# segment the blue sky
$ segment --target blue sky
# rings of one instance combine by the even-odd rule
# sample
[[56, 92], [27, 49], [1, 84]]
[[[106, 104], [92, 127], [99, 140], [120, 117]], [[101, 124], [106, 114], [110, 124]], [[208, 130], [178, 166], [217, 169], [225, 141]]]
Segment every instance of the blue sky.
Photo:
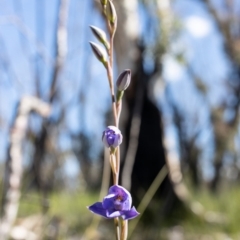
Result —
[[[191, 136], [200, 129], [202, 129], [201, 133], [197, 140], [197, 144], [204, 151], [200, 160], [200, 166], [204, 178], [210, 180], [214, 174], [214, 170], [212, 166], [212, 161], [214, 153], [214, 146], [212, 140], [212, 130], [209, 121], [209, 106], [218, 106], [223, 99], [227, 98], [227, 95], [225, 82], [231, 70], [229, 62], [224, 52], [224, 42], [211, 16], [206, 10], [205, 5], [197, 1], [183, 0], [175, 1], [174, 9], [176, 16], [180, 19], [182, 28], [181, 34], [172, 44], [172, 54], [167, 54], [164, 60], [164, 67], [163, 76], [172, 98], [177, 105], [182, 111], [183, 115], [187, 116], [185, 119], [186, 133]], [[166, 132], [176, 140], [176, 133], [172, 121], [167, 102], [163, 98], [161, 106], [165, 110], [165, 122], [167, 127]], [[189, 75], [188, 66], [190, 66], [195, 75], [201, 79], [208, 89], [207, 93], [204, 97], [197, 91], [191, 75]], [[184, 55], [185, 62], [179, 62], [174, 55], [182, 51]], [[173, 140], [173, 148], [179, 149], [177, 141]]]
[[[15, 106], [20, 97], [26, 94], [35, 94], [35, 75], [37, 70], [41, 79], [40, 86], [42, 99], [46, 99], [54, 56], [54, 43], [58, 4], [57, 0], [46, 1], [12, 0], [1, 0], [0, 19], [0, 116], [1, 123], [0, 128], [0, 161], [5, 158], [9, 129], [14, 113]], [[164, 57], [164, 70], [163, 75], [164, 81], [177, 105], [189, 116], [187, 127], [190, 135], [194, 130], [194, 117], [197, 112], [199, 126], [206, 126], [198, 140], [201, 147], [206, 147], [201, 164], [204, 173], [204, 177], [208, 179], [212, 177], [213, 173], [211, 166], [211, 160], [213, 152], [213, 146], [209, 145], [212, 137], [207, 126], [208, 116], [206, 104], [198, 94], [186, 68], [186, 63], [182, 63], [176, 60], [175, 54], [182, 51], [186, 61], [209, 88], [208, 99], [211, 105], [219, 105], [219, 100], [225, 97], [224, 82], [230, 70], [229, 63], [223, 51], [223, 40], [205, 7], [200, 1], [184, 0], [175, 0], [173, 10], [181, 25], [181, 33], [171, 46], [171, 53]], [[109, 106], [110, 101], [109, 92], [105, 71], [90, 51], [88, 42], [94, 40], [88, 26], [93, 25], [104, 28], [101, 16], [94, 8], [90, 0], [71, 0], [69, 7], [68, 32], [68, 53], [62, 75], [57, 84], [62, 101], [54, 103], [51, 119], [59, 115], [60, 104], [66, 106], [66, 111], [60, 134], [59, 145], [61, 149], [71, 148], [70, 133], [84, 131], [91, 137], [93, 144], [91, 153], [93, 158], [97, 158], [98, 151], [102, 148], [101, 141], [101, 134], [104, 127], [104, 114]], [[168, 127], [166, 131], [174, 138], [176, 134], [171, 121], [171, 112], [159, 85], [155, 85], [155, 98], [163, 110]], [[76, 160], [72, 157], [66, 163], [65, 168], [68, 174], [76, 170]], [[148, 25], [145, 23], [146, 17], [141, 9], [140, 15], [143, 34]], [[79, 104], [79, 93], [83, 97], [84, 105]], [[174, 147], [178, 148], [176, 138]], [[154, 35], [148, 39], [155, 40]], [[147, 63], [151, 63], [148, 58]]]
[[[0, 41], [4, 42], [0, 47], [2, 53], [0, 53], [1, 59], [7, 60], [7, 63], [0, 61], [0, 114], [1, 118], [0, 133], [0, 161], [4, 160], [6, 156], [10, 126], [15, 112], [15, 107], [18, 100], [25, 94], [30, 95], [36, 95], [35, 80], [36, 73], [39, 73], [40, 83], [40, 90], [42, 99], [47, 100], [47, 96], [49, 89], [49, 81], [52, 75], [52, 69], [55, 50], [55, 32], [59, 0], [45, 1], [31, 1], [23, 0], [18, 2], [11, 0], [9, 1], [1, 1], [0, 20]], [[68, 30], [68, 52], [65, 65], [57, 85], [61, 98], [61, 102], [54, 102], [52, 113], [50, 118], [55, 119], [59, 114], [60, 104], [66, 106], [66, 110], [63, 123], [61, 124], [60, 136], [58, 144], [61, 150], [66, 150], [71, 147], [71, 143], [70, 134], [82, 131], [91, 136], [92, 139], [98, 139], [93, 143], [91, 154], [93, 158], [97, 158], [97, 154], [101, 148], [101, 136], [104, 126], [104, 120], [103, 115], [106, 111], [110, 100], [108, 86], [104, 68], [99, 64], [90, 51], [89, 41], [94, 39], [88, 25], [96, 25], [100, 27], [104, 26], [100, 13], [95, 10], [91, 1], [86, 1], [71, 0], [69, 7]], [[76, 161], [71, 157], [66, 163], [66, 170], [72, 172], [76, 169]], [[37, 131], [40, 122], [36, 117], [31, 119], [30, 125]], [[79, 104], [79, 96], [81, 93], [83, 97], [84, 105]], [[88, 17], [91, 12], [91, 18]]]

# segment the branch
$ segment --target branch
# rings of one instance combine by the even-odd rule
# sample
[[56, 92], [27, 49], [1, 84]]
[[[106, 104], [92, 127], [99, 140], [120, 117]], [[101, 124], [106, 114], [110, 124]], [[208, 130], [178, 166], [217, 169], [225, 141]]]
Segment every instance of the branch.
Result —
[[212, 15], [214, 19], [215, 20], [220, 32], [221, 32], [225, 40], [225, 47], [227, 52], [228, 52], [232, 59], [235, 59], [235, 55], [233, 45], [233, 41], [230, 30], [231, 21], [231, 17], [224, 21], [222, 20], [221, 19], [216, 9], [217, 8], [214, 8], [210, 0], [202, 0], [206, 5], [209, 11]]
[[56, 43], [57, 52], [56, 53], [56, 59], [54, 71], [52, 81], [51, 83], [49, 96], [50, 102], [52, 102], [56, 91], [56, 86], [57, 80], [59, 76], [64, 65], [65, 60], [67, 53], [67, 24], [68, 14], [69, 0], [61, 0], [60, 6], [58, 19], [58, 23], [56, 35], [57, 40]]

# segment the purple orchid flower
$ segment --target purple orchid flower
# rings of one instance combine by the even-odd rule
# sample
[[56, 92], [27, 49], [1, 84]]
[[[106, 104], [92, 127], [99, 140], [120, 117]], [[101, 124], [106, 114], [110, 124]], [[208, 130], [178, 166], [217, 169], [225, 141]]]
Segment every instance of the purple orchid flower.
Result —
[[108, 194], [105, 198], [104, 196], [103, 202], [97, 202], [87, 208], [94, 213], [102, 216], [109, 219], [113, 218], [120, 217], [124, 220], [127, 220], [132, 219], [138, 216], [139, 214], [133, 206], [131, 209], [132, 202], [132, 198], [130, 193], [124, 188], [118, 185], [114, 185], [109, 188]]
[[109, 148], [110, 147], [116, 148], [117, 147], [122, 143], [122, 136], [121, 132], [117, 127], [113, 126], [108, 126], [106, 130], [104, 131], [102, 136], [102, 140], [105, 146]]

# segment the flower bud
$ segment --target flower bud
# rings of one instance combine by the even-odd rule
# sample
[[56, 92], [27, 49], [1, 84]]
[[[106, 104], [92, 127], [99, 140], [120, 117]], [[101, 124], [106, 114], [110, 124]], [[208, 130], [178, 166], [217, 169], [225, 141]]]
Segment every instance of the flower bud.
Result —
[[125, 91], [128, 87], [130, 83], [131, 79], [131, 70], [129, 69], [124, 70], [120, 75], [119, 75], [117, 80], [116, 83], [117, 87], [119, 91]]
[[93, 33], [100, 42], [103, 43], [106, 49], [109, 50], [110, 46], [109, 48], [109, 42], [108, 44], [106, 33], [102, 30], [94, 26], [90, 26], [91, 29]]
[[107, 148], [112, 147], [110, 148], [115, 148], [119, 146], [122, 142], [122, 136], [121, 132], [117, 127], [113, 126], [108, 126], [106, 130], [104, 131], [102, 136], [102, 140], [104, 144]]
[[106, 67], [107, 61], [107, 56], [105, 50], [99, 45], [95, 43], [91, 42], [89, 42], [93, 52], [99, 61], [101, 61]]
[[107, 7], [106, 12], [107, 18], [110, 22], [111, 26], [112, 24], [113, 26], [116, 21], [117, 16], [115, 8], [111, 0], [109, 0], [107, 3]]

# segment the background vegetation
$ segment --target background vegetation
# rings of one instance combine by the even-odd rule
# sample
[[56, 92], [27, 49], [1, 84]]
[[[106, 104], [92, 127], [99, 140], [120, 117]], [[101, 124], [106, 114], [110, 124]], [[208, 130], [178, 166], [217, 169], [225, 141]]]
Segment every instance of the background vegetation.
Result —
[[[124, 141], [121, 147], [121, 184], [133, 192], [133, 202], [142, 215], [130, 222], [130, 239], [168, 239], [172, 240], [185, 239], [240, 239], [240, 203], [239, 173], [240, 167], [240, 43], [240, 1], [236, 0], [130, 0], [113, 0], [118, 16], [118, 28], [115, 40], [115, 79], [122, 70], [128, 68], [132, 69], [132, 82], [124, 97], [121, 125]], [[101, 134], [106, 125], [111, 124], [110, 99], [106, 73], [94, 57], [88, 43], [92, 37], [88, 25], [94, 25], [106, 30], [98, 1], [76, 0], [29, 1], [25, 0], [0, 0], [0, 129], [1, 193], [2, 199], [1, 210], [0, 239], [69, 239], [113, 239], [112, 222], [95, 217], [85, 207], [102, 198], [111, 183], [110, 171], [104, 161], [106, 155], [101, 142]]]

